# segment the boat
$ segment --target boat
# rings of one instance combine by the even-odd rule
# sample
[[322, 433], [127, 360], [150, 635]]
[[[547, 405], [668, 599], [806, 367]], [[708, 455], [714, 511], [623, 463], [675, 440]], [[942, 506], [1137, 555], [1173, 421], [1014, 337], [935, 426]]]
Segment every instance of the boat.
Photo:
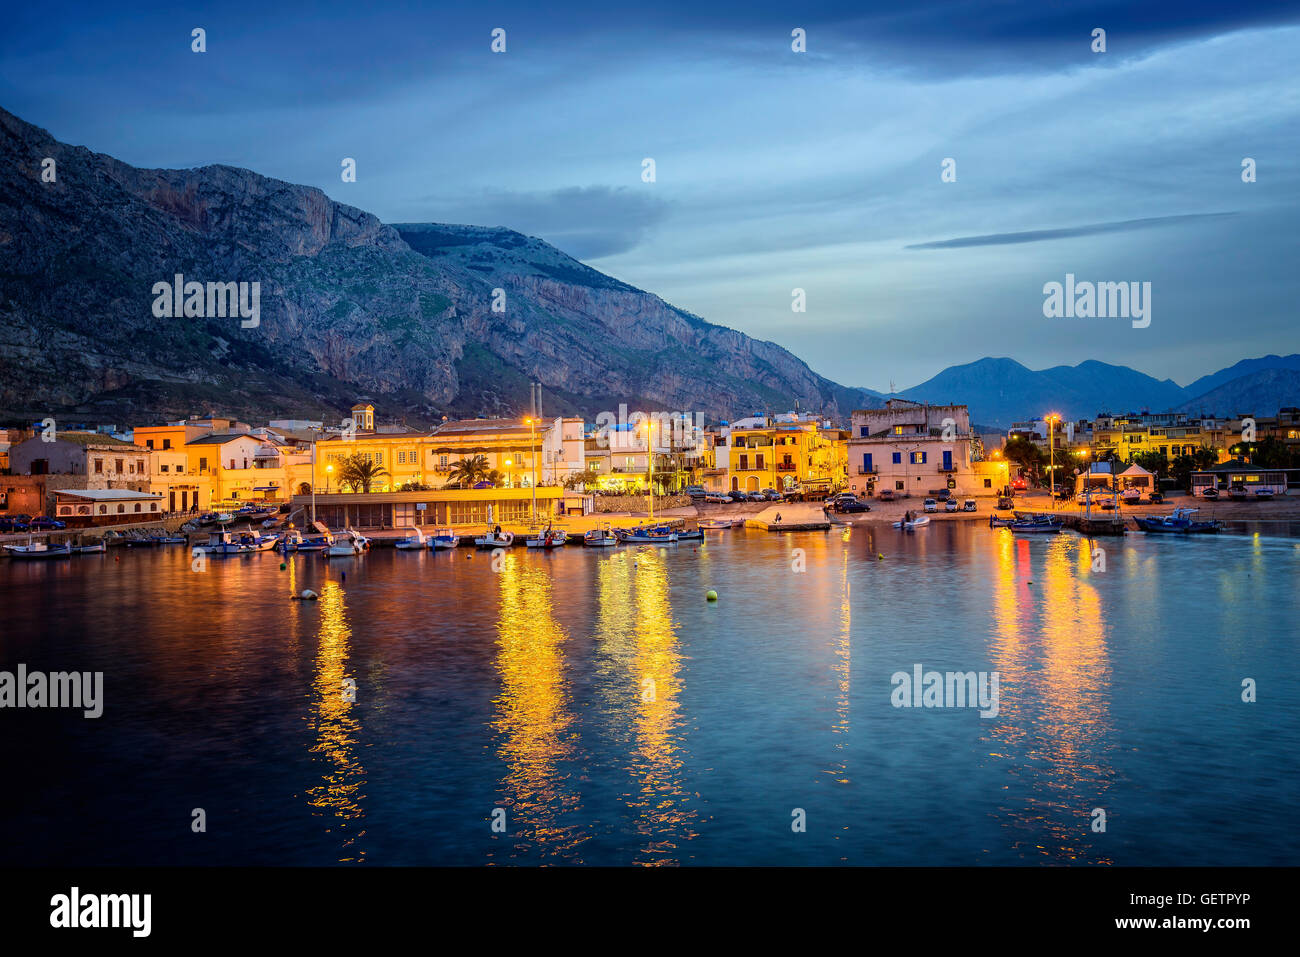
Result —
[[724, 530], [733, 527], [733, 521], [730, 519], [702, 519], [697, 524], [697, 528], [704, 530]]
[[400, 550], [425, 550], [430, 547], [428, 541], [419, 527], [415, 526], [410, 526], [413, 535], [396, 540], [394, 547]]
[[1015, 523], [1016, 519], [990, 515], [989, 524], [989, 528], [1010, 527]]
[[1242, 500], [1249, 497], [1249, 492], [1242, 484], [1233, 484], [1229, 490], [1229, 498], [1236, 500]]
[[333, 537], [333, 541], [328, 546], [325, 551], [326, 557], [353, 557], [364, 553], [368, 540], [361, 536], [351, 529], [347, 529]]
[[1217, 501], [1220, 497], [1218, 489], [1212, 486], [1204, 487], [1202, 494], [1202, 497], [1211, 501]]
[[484, 534], [474, 539], [475, 546], [480, 549], [490, 549], [512, 547], [514, 540], [514, 534], [509, 531], [503, 531], [498, 524], [488, 528]]
[[460, 539], [449, 526], [444, 528], [434, 528], [429, 536], [427, 536], [429, 548], [433, 550], [452, 549], [458, 547]]
[[1143, 532], [1154, 533], [1197, 534], [1214, 533], [1220, 530], [1222, 523], [1213, 520], [1207, 521], [1197, 521], [1192, 516], [1200, 510], [1192, 508], [1177, 508], [1169, 516], [1138, 518], [1133, 519]]
[[1141, 489], [1135, 487], [1131, 487], [1124, 490], [1121, 494], [1121, 499], [1124, 504], [1136, 504], [1140, 502], [1141, 498]]
[[194, 546], [190, 552], [195, 555], [207, 554], [224, 556], [250, 554], [271, 549], [276, 546], [278, 539], [274, 537], [263, 536], [249, 532], [243, 533], [236, 538], [235, 534], [226, 529], [209, 532], [209, 540], [207, 544]]
[[1012, 522], [1008, 527], [1014, 532], [1023, 533], [1042, 533], [1053, 534], [1061, 532], [1063, 528], [1061, 522], [1048, 519], [1037, 518], [1032, 520], [1020, 520]]
[[324, 551], [333, 541], [332, 536], [327, 533], [321, 536], [309, 538], [304, 536], [300, 530], [295, 528], [287, 531], [279, 538], [276, 548], [283, 553], [296, 552], [313, 552]]
[[73, 546], [73, 552], [76, 554], [87, 554], [102, 553], [106, 552], [107, 548], [106, 544], [102, 541], [91, 544]]
[[583, 536], [583, 545], [591, 547], [609, 547], [617, 545], [619, 540], [608, 524], [600, 528], [588, 530]]
[[44, 541], [36, 542], [29, 535], [29, 542], [24, 545], [8, 545], [4, 546], [12, 558], [16, 560], [40, 560], [64, 558], [70, 557], [73, 553], [71, 545], [67, 543], [51, 545]]
[[623, 544], [646, 544], [663, 545], [677, 543], [678, 535], [667, 526], [641, 526], [631, 529], [615, 529], [615, 534]]
[[178, 544], [187, 544], [188, 538], [183, 535], [165, 535], [156, 537], [159, 545]]
[[527, 538], [525, 543], [528, 548], [536, 548], [549, 549], [564, 546], [567, 541], [567, 532], [562, 529], [557, 529], [547, 526], [546, 528]]
[[893, 523], [894, 528], [908, 531], [927, 526], [931, 521], [928, 515], [922, 514], [909, 520], [903, 520]]
[[1254, 497], [1258, 500], [1270, 500], [1274, 498], [1274, 491], [1270, 488], [1259, 488], [1254, 490]]
[[693, 530], [683, 530], [676, 532], [678, 541], [704, 540], [704, 530], [698, 527]]

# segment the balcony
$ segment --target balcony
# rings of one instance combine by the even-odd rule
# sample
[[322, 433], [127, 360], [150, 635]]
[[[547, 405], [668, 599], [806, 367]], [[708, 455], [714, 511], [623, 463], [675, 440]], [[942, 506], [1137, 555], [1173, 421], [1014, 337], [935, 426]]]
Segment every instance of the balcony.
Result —
[[779, 472], [792, 472], [797, 470], [797, 463], [776, 463], [776, 470]]
[[956, 473], [958, 469], [957, 465], [947, 466], [941, 466], [938, 467], [936, 471], [941, 474], [947, 474]]

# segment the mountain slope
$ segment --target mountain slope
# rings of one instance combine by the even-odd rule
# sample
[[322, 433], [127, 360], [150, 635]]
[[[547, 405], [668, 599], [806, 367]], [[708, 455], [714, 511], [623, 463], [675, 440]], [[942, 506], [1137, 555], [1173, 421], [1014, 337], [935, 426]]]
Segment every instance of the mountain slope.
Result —
[[[503, 414], [524, 410], [533, 376], [547, 387], [546, 411], [586, 414], [628, 406], [729, 417], [736, 409], [805, 409], [847, 414], [862, 395], [817, 375], [788, 351], [680, 311], [659, 299], [591, 269], [542, 242], [504, 229], [430, 225], [388, 226], [362, 210], [331, 201], [323, 192], [222, 165], [188, 170], [140, 170], [101, 154], [57, 142], [47, 133], [0, 109], [0, 413], [8, 417], [113, 418], [136, 422], [211, 410], [258, 419], [273, 415], [337, 418], [359, 397], [374, 402], [382, 415], [401, 415], [418, 424], [446, 415]], [[196, 282], [260, 282], [260, 326], [246, 329], [233, 318], [154, 318], [152, 286], [179, 273]], [[41, 181], [45, 156], [56, 160], [56, 182]], [[495, 288], [506, 290], [506, 311], [492, 311]]]
[[1259, 371], [1278, 369], [1300, 370], [1300, 354], [1281, 356], [1271, 354], [1259, 358], [1242, 360], [1231, 366], [1196, 380], [1185, 388], [1189, 397], [1198, 397], [1240, 378]]
[[1230, 416], [1242, 414], [1272, 415], [1281, 407], [1300, 407], [1300, 370], [1283, 368], [1263, 368], [1227, 382], [1179, 406], [1178, 411]]
[[900, 393], [903, 398], [934, 403], [958, 402], [970, 405], [972, 416], [984, 425], [1005, 428], [1013, 422], [1057, 411], [1067, 419], [1090, 417], [1101, 411], [1126, 411], [1147, 408], [1161, 411], [1187, 399], [1185, 391], [1169, 380], [1160, 381], [1132, 369], [1089, 360], [1074, 366], [1062, 366], [1036, 371], [1006, 357], [981, 359], [971, 363], [950, 367], [923, 383]]

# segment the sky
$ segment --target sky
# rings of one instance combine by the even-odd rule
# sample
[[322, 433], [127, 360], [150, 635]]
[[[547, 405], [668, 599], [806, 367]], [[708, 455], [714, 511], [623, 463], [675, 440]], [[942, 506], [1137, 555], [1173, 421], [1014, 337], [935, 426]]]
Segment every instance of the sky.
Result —
[[[781, 344], [833, 381], [885, 391], [916, 385], [949, 365], [1007, 355], [1034, 369], [1098, 358], [1183, 384], [1247, 357], [1299, 351], [1300, 3], [1251, 3], [1249, 11], [1201, 1], [1144, 4], [1053, 2], [770, 3], [518, 3], [459, 5], [324, 0], [310, 5], [149, 3], [12, 5], [0, 30], [0, 106], [68, 141], [144, 167], [194, 167], [222, 162], [310, 186], [392, 222], [459, 222], [508, 227], [545, 239], [586, 263], [711, 321]], [[1151, 324], [1140, 329], [1124, 318], [1046, 318], [1044, 284], [1075, 281], [1151, 283]], [[342, 158], [356, 159], [357, 182], [340, 181]], [[193, 28], [206, 30], [206, 53], [191, 51]], [[1243, 159], [1255, 160], [1255, 182], [1242, 182]], [[495, 28], [505, 30], [505, 53], [491, 51]], [[793, 51], [793, 30], [804, 30], [806, 52]], [[803, 290], [807, 311], [793, 312], [794, 290]], [[1096, 28], [1105, 31], [1105, 52], [1093, 52]], [[655, 181], [643, 180], [644, 159], [654, 159]]]

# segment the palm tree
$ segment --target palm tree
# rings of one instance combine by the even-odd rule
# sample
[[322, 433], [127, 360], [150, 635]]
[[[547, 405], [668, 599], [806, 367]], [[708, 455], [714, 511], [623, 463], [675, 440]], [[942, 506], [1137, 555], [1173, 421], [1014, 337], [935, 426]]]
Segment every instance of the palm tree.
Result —
[[463, 458], [454, 463], [449, 473], [452, 482], [461, 487], [471, 487], [486, 476], [489, 470], [486, 455], [479, 454], [468, 458]]
[[338, 472], [339, 484], [348, 486], [354, 491], [360, 490], [369, 494], [372, 485], [376, 479], [389, 474], [384, 468], [360, 453], [356, 453], [345, 457], [341, 460]]
[[492, 483], [492, 487], [497, 488], [501, 487], [505, 479], [505, 475], [500, 470], [492, 469], [484, 475], [483, 480]]

